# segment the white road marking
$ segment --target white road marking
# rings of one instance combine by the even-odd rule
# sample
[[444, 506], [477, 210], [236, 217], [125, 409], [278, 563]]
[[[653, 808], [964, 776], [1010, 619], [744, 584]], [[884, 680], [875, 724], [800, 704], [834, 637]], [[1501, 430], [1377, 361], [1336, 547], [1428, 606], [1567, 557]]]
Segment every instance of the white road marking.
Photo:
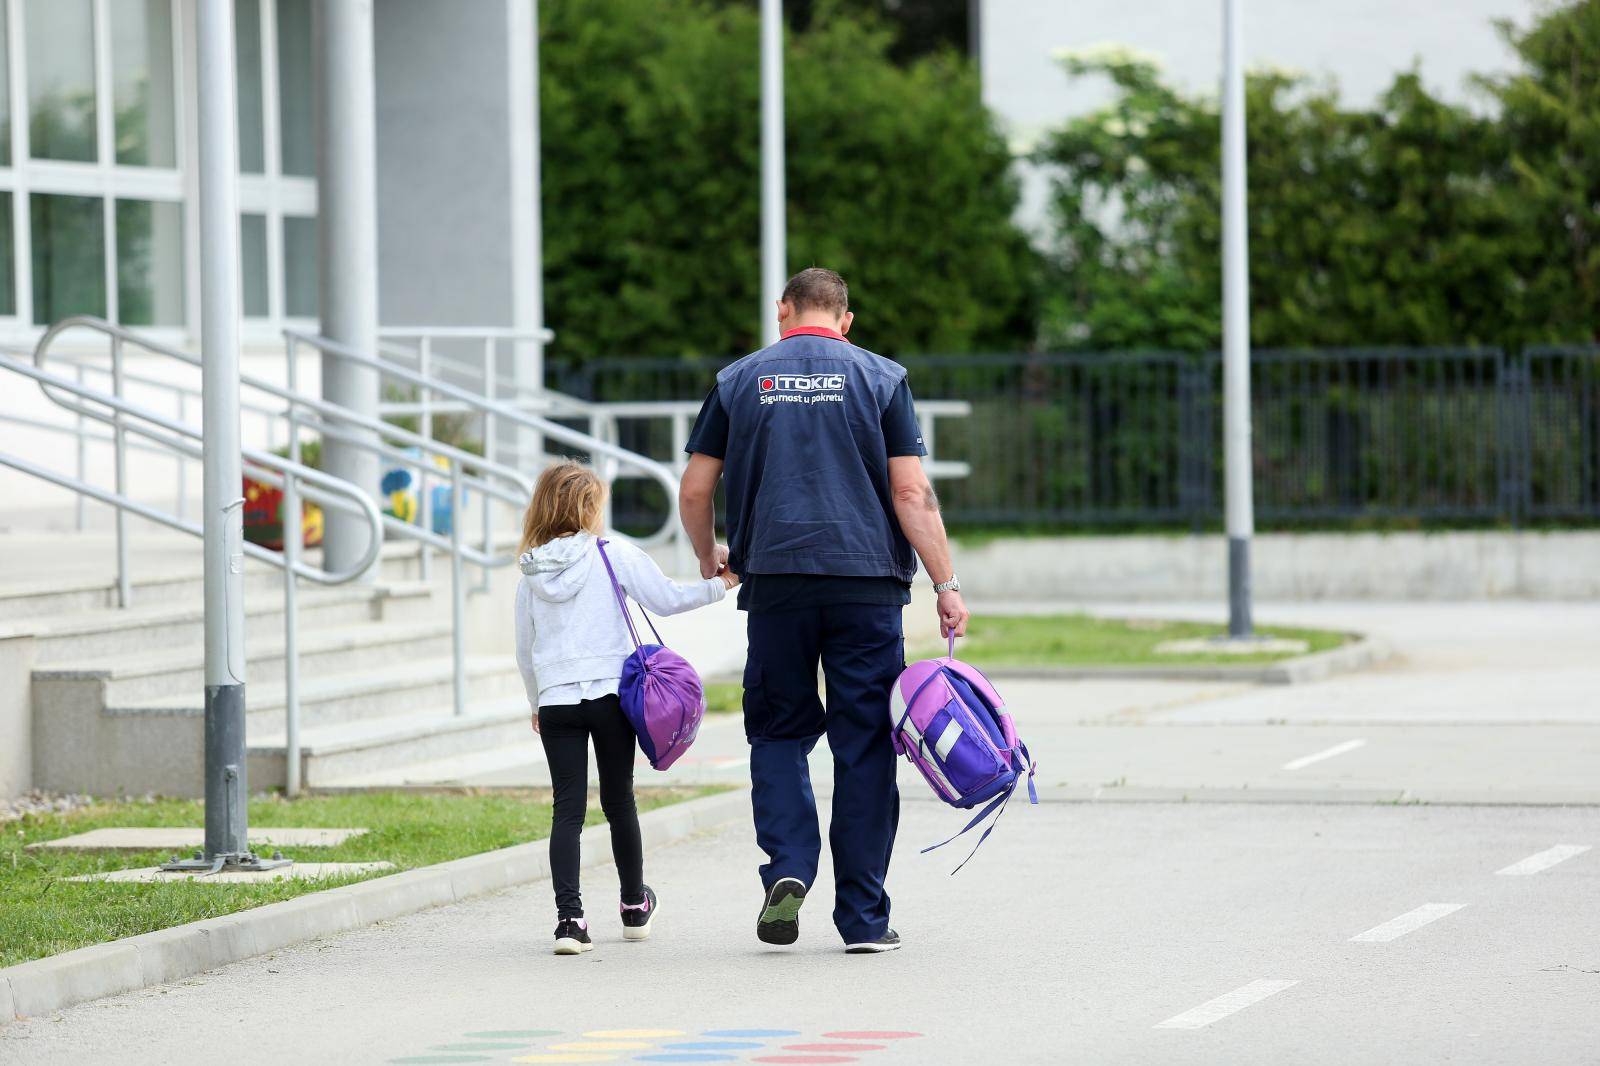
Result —
[[1157, 1024], [1154, 1028], [1163, 1029], [1198, 1029], [1235, 1013], [1299, 983], [1295, 980], [1260, 979], [1250, 983]]
[[1283, 770], [1293, 771], [1318, 762], [1358, 749], [1366, 744], [1366, 739], [1353, 739], [1339, 744], [1319, 752], [1292, 760], [1282, 766]]
[[1590, 850], [1590, 845], [1556, 845], [1497, 871], [1497, 875], [1532, 875]]
[[1352, 942], [1385, 942], [1394, 940], [1463, 908], [1466, 904], [1428, 903], [1382, 924], [1350, 938]]

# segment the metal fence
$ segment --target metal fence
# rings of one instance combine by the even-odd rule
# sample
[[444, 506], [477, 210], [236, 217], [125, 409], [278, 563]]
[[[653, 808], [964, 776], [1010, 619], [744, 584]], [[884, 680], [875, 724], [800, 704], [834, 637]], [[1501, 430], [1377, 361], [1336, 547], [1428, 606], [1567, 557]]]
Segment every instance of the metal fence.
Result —
[[[1600, 520], [1600, 346], [1535, 347], [1515, 356], [1495, 348], [1256, 351], [1251, 359], [1256, 508], [1264, 525], [1436, 522], [1440, 524]], [[971, 418], [946, 420], [940, 432], [940, 456], [970, 462], [973, 476], [940, 486], [948, 521], [961, 526], [1095, 525], [1201, 527], [1221, 521], [1221, 366], [1217, 355], [1108, 353], [906, 358], [916, 396], [971, 401]], [[720, 362], [609, 358], [553, 370], [553, 387], [593, 400], [698, 399], [710, 388]], [[621, 444], [657, 456], [671, 450], [664, 428], [640, 423]]]

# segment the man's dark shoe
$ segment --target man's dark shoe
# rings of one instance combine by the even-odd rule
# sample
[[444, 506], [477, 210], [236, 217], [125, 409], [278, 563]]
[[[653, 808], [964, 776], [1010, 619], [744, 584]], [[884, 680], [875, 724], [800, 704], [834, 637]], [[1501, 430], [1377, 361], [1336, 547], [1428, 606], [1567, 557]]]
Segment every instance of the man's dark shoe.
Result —
[[883, 936], [873, 941], [846, 944], [846, 953], [853, 954], [864, 954], [879, 953], [897, 950], [901, 947], [901, 941], [898, 935], [893, 929], [889, 929]]
[[649, 886], [644, 886], [645, 900], [640, 904], [621, 903], [621, 916], [623, 927], [623, 936], [625, 940], [644, 940], [650, 936], [652, 923], [658, 907], [657, 896]]
[[554, 952], [558, 955], [577, 955], [593, 949], [585, 919], [561, 919], [555, 931], [556, 938]]
[[807, 893], [807, 886], [796, 878], [781, 878], [768, 889], [761, 914], [758, 920], [757, 935], [762, 942], [775, 945], [791, 945], [798, 939], [798, 914]]

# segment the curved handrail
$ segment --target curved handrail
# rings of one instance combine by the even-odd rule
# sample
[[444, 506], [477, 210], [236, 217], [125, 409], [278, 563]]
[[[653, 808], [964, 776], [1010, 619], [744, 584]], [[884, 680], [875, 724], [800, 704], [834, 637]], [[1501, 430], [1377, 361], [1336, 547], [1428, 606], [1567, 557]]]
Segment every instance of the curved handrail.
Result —
[[481, 412], [537, 432], [586, 452], [605, 456], [612, 461], [637, 470], [661, 484], [666, 493], [668, 514], [665, 522], [655, 533], [635, 539], [642, 545], [659, 544], [671, 539], [678, 524], [678, 478], [666, 465], [611, 443], [498, 401], [474, 394], [467, 390], [397, 365], [325, 337], [294, 329], [284, 329], [283, 334], [290, 343], [303, 343], [317, 350], [340, 357], [460, 401]]
[[[331, 571], [294, 560], [294, 574], [323, 585], [343, 584], [361, 577], [376, 563], [382, 546], [384, 519], [368, 495], [350, 483], [300, 463], [253, 448], [240, 449], [251, 475], [281, 488], [290, 477], [307, 484], [306, 498], [327, 507], [363, 515], [371, 534], [359, 561], [347, 569]], [[140, 422], [122, 421], [120, 428], [196, 459], [203, 457], [203, 433], [140, 405], [0, 354], [0, 368], [31, 378], [45, 390], [56, 388], [94, 403]], [[142, 504], [123, 494], [101, 489], [74, 478], [55, 474], [26, 460], [0, 453], [0, 462], [152, 521], [196, 536], [203, 535], [201, 526]], [[292, 564], [282, 554], [246, 542], [246, 551], [255, 558], [284, 570]], [[92, 406], [71, 402], [70, 409], [96, 421], [117, 426], [118, 418]]]

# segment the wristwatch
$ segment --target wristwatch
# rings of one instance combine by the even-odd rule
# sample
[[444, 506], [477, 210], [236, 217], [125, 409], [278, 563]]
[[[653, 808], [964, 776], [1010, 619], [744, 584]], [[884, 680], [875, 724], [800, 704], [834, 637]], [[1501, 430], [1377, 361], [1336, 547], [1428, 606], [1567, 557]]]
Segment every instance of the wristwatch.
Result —
[[951, 591], [960, 592], [961, 586], [958, 577], [952, 573], [952, 577], [947, 581], [933, 584], [933, 588], [936, 593], [953, 592]]

